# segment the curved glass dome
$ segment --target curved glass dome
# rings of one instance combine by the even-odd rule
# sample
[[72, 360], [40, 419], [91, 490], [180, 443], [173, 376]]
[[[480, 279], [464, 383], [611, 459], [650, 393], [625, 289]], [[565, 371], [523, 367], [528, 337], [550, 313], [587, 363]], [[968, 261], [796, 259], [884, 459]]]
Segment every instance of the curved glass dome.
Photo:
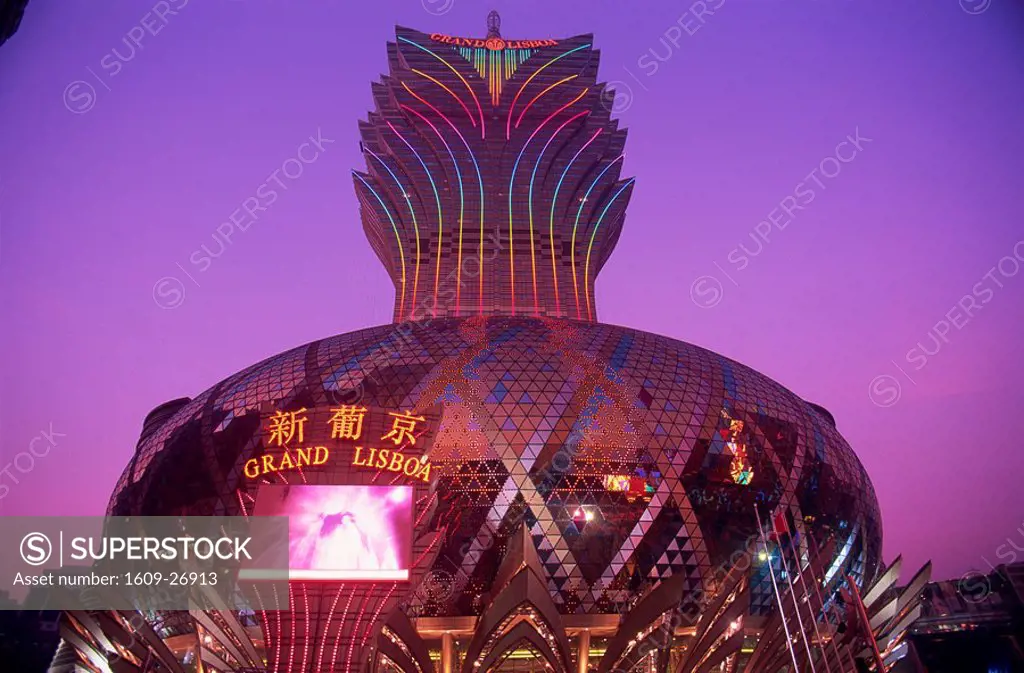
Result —
[[[699, 651], [764, 661], [782, 661], [793, 615], [826, 608], [821, 597], [806, 594], [812, 584], [831, 597], [849, 574], [863, 587], [879, 574], [882, 532], [877, 500], [865, 471], [826, 411], [742, 364], [674, 339], [597, 322], [596, 278], [618, 242], [635, 182], [621, 175], [627, 133], [612, 116], [616, 94], [600, 81], [592, 35], [530, 40], [505, 40], [492, 14], [485, 39], [399, 29], [387, 50], [388, 73], [372, 85], [373, 108], [359, 126], [365, 168], [352, 172], [364, 233], [395, 287], [394, 323], [340, 335], [295, 348], [245, 369], [191, 400], [175, 400], [153, 411], [108, 508], [115, 515], [257, 515], [260, 483], [280, 483], [265, 436], [265, 418], [364, 411], [431, 420], [432, 434], [415, 449], [428, 452], [429, 476], [417, 481], [414, 555], [407, 581], [342, 582], [293, 576], [288, 589], [295, 608], [255, 619], [252, 648], [234, 657], [281, 670], [350, 671], [354, 662], [386, 661], [389, 670], [429, 670], [435, 644], [445, 672], [455, 670], [456, 636], [468, 638], [461, 670], [510, 670], [494, 663], [525, 648], [543, 670], [570, 671], [569, 637], [577, 637], [574, 669], [587, 670], [592, 648], [604, 671], [646, 648], [685, 596], [700, 597], [702, 615], [670, 650], [703, 671], [711, 665]], [[379, 472], [359, 462], [313, 463], [307, 460], [290, 483], [348, 486], [378, 482]], [[757, 562], [738, 564], [736, 553], [749, 554], [751, 539], [759, 540]], [[840, 628], [822, 616], [822, 624], [834, 651]], [[765, 634], [755, 652], [746, 643]], [[792, 616], [780, 598], [789, 591]]]
[[[259, 408], [268, 403], [281, 410], [350, 402], [419, 412], [439, 403], [444, 411], [431, 452], [440, 504], [433, 526], [446, 525], [446, 537], [424, 590], [416, 593], [409, 610], [420, 615], [471, 614], [480, 610], [478, 599], [498, 571], [504, 540], [525, 522], [543, 562], [553, 599], [566, 612], [615, 612], [659, 579], [685, 572], [695, 587], [713, 582], [711, 571], [756, 532], [756, 510], [763, 516], [782, 505], [792, 531], [839, 540], [835, 564], [869, 581], [880, 562], [881, 526], [877, 502], [865, 470], [826, 414], [758, 372], [710, 351], [672, 339], [622, 327], [557, 319], [489, 317], [381, 326], [318, 341], [280, 354], [228, 378], [191, 401], [142, 441], [110, 500], [111, 514], [240, 514], [241, 493], [254, 485], [243, 480], [243, 465], [259, 448]], [[772, 597], [769, 576], [756, 580], [752, 611], [766, 609]]]

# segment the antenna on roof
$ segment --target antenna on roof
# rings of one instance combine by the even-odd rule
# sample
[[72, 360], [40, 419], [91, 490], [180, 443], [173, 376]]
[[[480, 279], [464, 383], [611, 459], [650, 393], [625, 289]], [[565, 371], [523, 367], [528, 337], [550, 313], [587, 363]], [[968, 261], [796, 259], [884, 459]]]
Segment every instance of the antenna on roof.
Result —
[[493, 37], [500, 37], [500, 31], [501, 21], [499, 13], [493, 10], [487, 15], [488, 38]]

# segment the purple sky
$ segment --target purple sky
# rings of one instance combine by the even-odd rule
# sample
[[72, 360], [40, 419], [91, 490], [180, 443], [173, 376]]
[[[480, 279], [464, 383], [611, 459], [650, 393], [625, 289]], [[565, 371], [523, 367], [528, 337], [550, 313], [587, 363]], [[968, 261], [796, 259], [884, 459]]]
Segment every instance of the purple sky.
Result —
[[[356, 125], [371, 105], [370, 82], [383, 71], [394, 24], [464, 36], [481, 36], [487, 9], [500, 10], [505, 38], [534, 39], [594, 32], [604, 79], [629, 85], [619, 116], [630, 130], [624, 174], [638, 178], [621, 241], [596, 286], [601, 320], [680, 338], [739, 360], [830, 409], [872, 476], [884, 514], [886, 561], [901, 553], [915, 567], [932, 558], [937, 578], [1011, 559], [994, 554], [1008, 538], [1024, 547], [1024, 450], [1022, 446], [1024, 277], [1013, 259], [992, 270], [1024, 237], [1024, 10], [1010, 0], [884, 2], [708, 0], [715, 13], [697, 20], [684, 2], [503, 1], [191, 2], [161, 25], [142, 2], [31, 0], [20, 31], [0, 51], [0, 346], [4, 352], [0, 412], [0, 469], [44, 431], [64, 434], [32, 445], [40, 457], [0, 471], [0, 514], [101, 514], [150, 408], [173, 397], [192, 396], [255, 361], [313, 339], [391, 321], [392, 294], [386, 275], [363, 238], [349, 170], [360, 165]], [[265, 214], [201, 274], [188, 258], [318, 128], [331, 143]], [[169, 310], [154, 302], [154, 284], [166, 276], [184, 282], [184, 302]], [[749, 237], [774, 211], [778, 224], [759, 245]], [[867, 140], [837, 150], [848, 164], [828, 159], [855, 129]], [[788, 219], [778, 207], [788, 195], [805, 206]], [[123, 40], [150, 27], [133, 54]]]

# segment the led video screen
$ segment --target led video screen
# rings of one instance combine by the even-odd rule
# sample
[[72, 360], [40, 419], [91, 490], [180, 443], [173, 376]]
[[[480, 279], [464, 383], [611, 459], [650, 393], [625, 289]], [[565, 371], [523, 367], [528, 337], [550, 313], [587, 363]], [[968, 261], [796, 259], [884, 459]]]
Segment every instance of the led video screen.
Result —
[[254, 516], [287, 516], [289, 520], [289, 578], [293, 580], [350, 580], [405, 581], [409, 579], [413, 521], [413, 488], [408, 486], [316, 485], [262, 485], [258, 493]]

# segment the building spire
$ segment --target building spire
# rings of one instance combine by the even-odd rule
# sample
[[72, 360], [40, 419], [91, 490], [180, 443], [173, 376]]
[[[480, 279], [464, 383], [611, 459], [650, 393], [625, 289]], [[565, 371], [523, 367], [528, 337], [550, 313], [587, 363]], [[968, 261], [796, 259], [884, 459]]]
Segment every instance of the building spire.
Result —
[[488, 38], [495, 37], [501, 37], [500, 32], [501, 21], [499, 13], [495, 10], [493, 10], [487, 15]]

